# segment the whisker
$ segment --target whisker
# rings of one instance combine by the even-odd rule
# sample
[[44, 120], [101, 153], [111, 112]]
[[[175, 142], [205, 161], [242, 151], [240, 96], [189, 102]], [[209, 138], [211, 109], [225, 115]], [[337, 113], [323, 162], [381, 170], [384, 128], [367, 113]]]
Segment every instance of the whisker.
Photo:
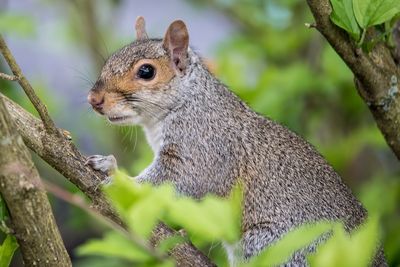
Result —
[[151, 111], [145, 106], [141, 106], [141, 109], [148, 114], [153, 118], [157, 120], [155, 121], [160, 121], [162, 118], [158, 115]]
[[[98, 36], [100, 40], [103, 47], [103, 52], [105, 49], [106, 57], [108, 57], [110, 56], [110, 53], [106, 42], [102, 35], [103, 34], [98, 33], [100, 34]], [[107, 60], [108, 59], [104, 57], [104, 55], [103, 56], [104, 62], [105, 64]]]
[[90, 87], [93, 87], [95, 83], [89, 76], [89, 75], [78, 69], [74, 67], [70, 67], [70, 69], [71, 69], [77, 73], [76, 77], [80, 78], [80, 79], [85, 81]]
[[91, 108], [89, 107], [85, 110], [84, 114], [85, 116], [88, 115], [89, 117], [93, 116], [93, 112]]
[[148, 100], [142, 99], [140, 99], [136, 97], [125, 97], [125, 99], [129, 102], [139, 102], [149, 104], [154, 106], [160, 109], [161, 110], [166, 111], [170, 111], [170, 109], [162, 106], [159, 104]]
[[[138, 127], [134, 127], [135, 135], [135, 140], [133, 148], [133, 150], [131, 151], [135, 152], [137, 144], [138, 139], [137, 128]], [[132, 132], [133, 134], [133, 130], [132, 128]]]
[[[123, 143], [125, 143], [127, 138], [129, 134], [129, 128], [123, 127], [118, 127], [119, 131], [123, 133], [122, 142]], [[124, 147], [123, 152], [125, 153], [127, 151], [127, 147], [125, 144]], [[129, 143], [129, 140], [128, 141]]]
[[124, 129], [126, 128], [122, 127], [117, 128], [119, 129], [119, 132], [123, 133], [123, 136], [121, 141], [122, 141], [123, 144], [124, 142], [125, 141], [127, 137], [129, 132]]

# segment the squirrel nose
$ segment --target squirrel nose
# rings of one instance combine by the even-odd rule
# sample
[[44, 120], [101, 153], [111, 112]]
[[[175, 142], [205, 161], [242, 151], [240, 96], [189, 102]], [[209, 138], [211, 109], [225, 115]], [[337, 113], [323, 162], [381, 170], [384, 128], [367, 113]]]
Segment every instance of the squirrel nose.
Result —
[[94, 109], [100, 112], [102, 111], [104, 102], [105, 101], [104, 96], [105, 95], [101, 95], [89, 94], [88, 97], [88, 101], [92, 106]]

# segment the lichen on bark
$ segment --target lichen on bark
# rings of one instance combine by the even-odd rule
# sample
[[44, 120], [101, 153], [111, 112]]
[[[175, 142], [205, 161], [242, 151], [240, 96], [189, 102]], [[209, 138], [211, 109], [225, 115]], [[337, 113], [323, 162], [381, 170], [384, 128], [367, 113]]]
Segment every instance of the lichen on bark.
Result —
[[69, 256], [65, 248], [54, 218], [46, 193], [42, 185], [38, 172], [33, 163], [28, 149], [16, 129], [2, 98], [0, 98], [0, 192], [7, 205], [11, 219], [11, 228], [19, 244], [23, 258], [25, 266], [58, 266], [65, 267], [72, 266]]

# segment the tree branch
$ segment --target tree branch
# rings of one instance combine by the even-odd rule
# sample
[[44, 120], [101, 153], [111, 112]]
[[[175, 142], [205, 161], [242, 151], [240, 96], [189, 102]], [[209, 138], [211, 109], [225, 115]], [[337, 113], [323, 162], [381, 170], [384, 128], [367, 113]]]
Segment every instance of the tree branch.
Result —
[[399, 129], [400, 123], [400, 114], [399, 83], [400, 71], [391, 55], [391, 50], [382, 43], [377, 43], [370, 53], [363, 52], [346, 32], [333, 24], [330, 20], [330, 14], [332, 10], [329, 0], [306, 0], [316, 21], [316, 27], [339, 55], [351, 70], [355, 76], [355, 81], [358, 92], [368, 106], [375, 119], [376, 123], [383, 134], [388, 144], [399, 160], [400, 158], [400, 133]]
[[44, 123], [45, 127], [47, 131], [54, 134], [58, 134], [56, 127], [53, 121], [49, 115], [46, 106], [41, 102], [39, 98], [34, 91], [32, 87], [28, 81], [24, 76], [21, 69], [16, 62], [11, 52], [7, 46], [1, 34], [0, 35], [0, 51], [3, 55], [14, 75], [16, 79], [25, 92], [28, 97], [38, 112], [40, 117]]
[[3, 79], [11, 81], [15, 81], [19, 79], [17, 76], [5, 74], [6, 73], [0, 73], [0, 79]]
[[11, 227], [20, 246], [25, 265], [28, 266], [72, 266], [71, 262], [60, 235], [45, 191], [43, 188], [39, 175], [31, 159], [29, 152], [15, 128], [2, 98], [0, 98], [0, 192], [6, 203], [10, 213], [12, 225]]
[[100, 221], [104, 222], [108, 226], [113, 229], [120, 232], [126, 236], [134, 243], [158, 260], [163, 260], [166, 256], [156, 250], [145, 240], [133, 233], [128, 232], [126, 229], [112, 221], [106, 217], [101, 216], [97, 211], [87, 205], [85, 199], [81, 196], [75, 195], [47, 181], [43, 181], [46, 191], [51, 193], [58, 198], [63, 200], [82, 209]]
[[[40, 115], [41, 121], [0, 93], [0, 98], [5, 102], [6, 106], [10, 113], [19, 133], [28, 147], [71, 182], [77, 186], [92, 202], [91, 207], [99, 213], [121, 227], [125, 227], [123, 222], [100, 189], [99, 186], [107, 178], [103, 173], [96, 171], [85, 165], [86, 159], [77, 149], [71, 141], [71, 138], [68, 132], [57, 128], [49, 115], [45, 106], [40, 100], [27, 80], [23, 75], [13, 56], [0, 34], [0, 50], [20, 84]], [[205, 255], [190, 243], [181, 243], [174, 248], [169, 252], [175, 259], [177, 266], [215, 266]], [[154, 229], [154, 234], [151, 240], [151, 245], [156, 245], [166, 238], [177, 234], [176, 231], [161, 223]]]
[[[43, 123], [12, 101], [0, 93], [0, 99], [3, 99], [9, 112], [16, 123], [17, 129], [27, 146], [70, 181], [74, 184], [87, 196], [92, 200], [92, 207], [104, 216], [108, 218], [117, 224], [123, 226], [123, 222], [118, 216], [115, 211], [99, 188], [102, 180], [106, 179], [105, 175], [92, 169], [85, 165], [86, 160], [75, 147], [68, 136], [60, 137], [52, 135], [44, 131]], [[175, 259], [178, 266], [215, 266], [204, 254], [189, 243], [184, 243], [176, 246], [170, 253]], [[156, 228], [150, 243], [155, 245], [168, 236], [176, 235], [176, 232], [164, 224], [159, 224]]]
[[393, 36], [394, 44], [394, 50], [393, 55], [398, 65], [400, 65], [400, 18], [395, 24], [395, 25], [392, 32]]

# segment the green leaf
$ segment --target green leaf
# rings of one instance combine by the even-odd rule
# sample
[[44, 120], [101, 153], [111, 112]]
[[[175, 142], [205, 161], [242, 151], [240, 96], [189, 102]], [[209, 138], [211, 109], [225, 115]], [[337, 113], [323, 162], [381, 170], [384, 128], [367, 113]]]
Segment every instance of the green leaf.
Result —
[[207, 218], [205, 212], [207, 212], [200, 203], [196, 203], [194, 200], [181, 198], [176, 201], [170, 209], [169, 214], [168, 220], [174, 224], [181, 226], [190, 234], [203, 236], [202, 237], [207, 240], [215, 240], [221, 237], [220, 227], [218, 227], [217, 223], [213, 222]]
[[114, 175], [112, 184], [104, 187], [105, 194], [106, 193], [120, 213], [124, 216], [126, 216], [127, 211], [130, 210], [133, 205], [147, 196], [152, 191], [152, 187], [148, 184], [139, 184], [134, 181], [127, 178], [126, 175], [121, 172], [118, 172]]
[[[233, 228], [230, 230], [232, 233], [232, 238], [231, 242], [235, 242], [239, 239], [241, 234], [242, 216], [243, 191], [243, 187], [240, 184], [235, 186], [232, 190], [228, 199], [230, 208], [230, 212], [232, 215], [232, 223], [228, 224]], [[228, 241], [230, 240], [225, 240]]]
[[165, 184], [156, 188], [154, 188], [152, 192], [145, 196], [140, 200], [135, 203], [127, 213], [126, 217], [127, 223], [132, 231], [139, 234], [145, 238], [148, 238], [157, 223], [161, 218], [170, 203], [176, 198], [174, 189], [172, 185]]
[[0, 267], [8, 267], [14, 254], [14, 253], [18, 247], [18, 244], [14, 236], [8, 234], [0, 247]]
[[78, 247], [77, 251], [78, 255], [97, 255], [114, 257], [132, 261], [137, 262], [152, 260], [151, 256], [144, 251], [140, 248], [136, 246], [126, 238], [122, 235], [116, 232], [108, 232], [102, 239], [94, 240], [90, 240], [84, 244]]
[[316, 253], [308, 256], [308, 259], [311, 266], [322, 266], [327, 267], [344, 266], [361, 267], [368, 266], [376, 250], [379, 233], [378, 224], [378, 219], [375, 217], [370, 219], [363, 225], [350, 235], [340, 225], [336, 225], [334, 229], [333, 236], [323, 245], [318, 249]]
[[400, 13], [400, 0], [352, 0], [353, 3], [354, 13], [358, 23], [362, 28], [367, 28], [374, 25], [380, 24], [393, 18], [396, 14]]
[[291, 257], [293, 253], [300, 249], [305, 247], [310, 244], [323, 234], [326, 233], [332, 229], [333, 225], [332, 223], [324, 222], [319, 222], [315, 224], [309, 224], [303, 225], [295, 229], [287, 234], [280, 240], [274, 244], [269, 247], [263, 252], [258, 256], [254, 258], [247, 264], [242, 266], [275, 266], [283, 263]]
[[185, 238], [185, 237], [179, 235], [176, 235], [169, 237], [161, 241], [159, 245], [158, 244], [157, 249], [163, 252], [167, 252], [169, 251], [177, 245], [181, 243], [183, 243], [187, 241]]
[[5, 219], [7, 216], [7, 210], [5, 201], [2, 198], [0, 194], [0, 222], [5, 220]]
[[330, 16], [333, 23], [347, 31], [355, 40], [359, 40], [361, 32], [353, 12], [353, 5], [352, 0], [331, 0], [333, 10]]
[[173, 203], [171, 203], [170, 209], [166, 220], [175, 224], [181, 226], [191, 235], [201, 236], [203, 240], [211, 242], [221, 240], [232, 242], [239, 240], [239, 230], [237, 218], [237, 213], [234, 209], [230, 199], [223, 199], [212, 196], [208, 196], [199, 202], [189, 198], [179, 198]]

